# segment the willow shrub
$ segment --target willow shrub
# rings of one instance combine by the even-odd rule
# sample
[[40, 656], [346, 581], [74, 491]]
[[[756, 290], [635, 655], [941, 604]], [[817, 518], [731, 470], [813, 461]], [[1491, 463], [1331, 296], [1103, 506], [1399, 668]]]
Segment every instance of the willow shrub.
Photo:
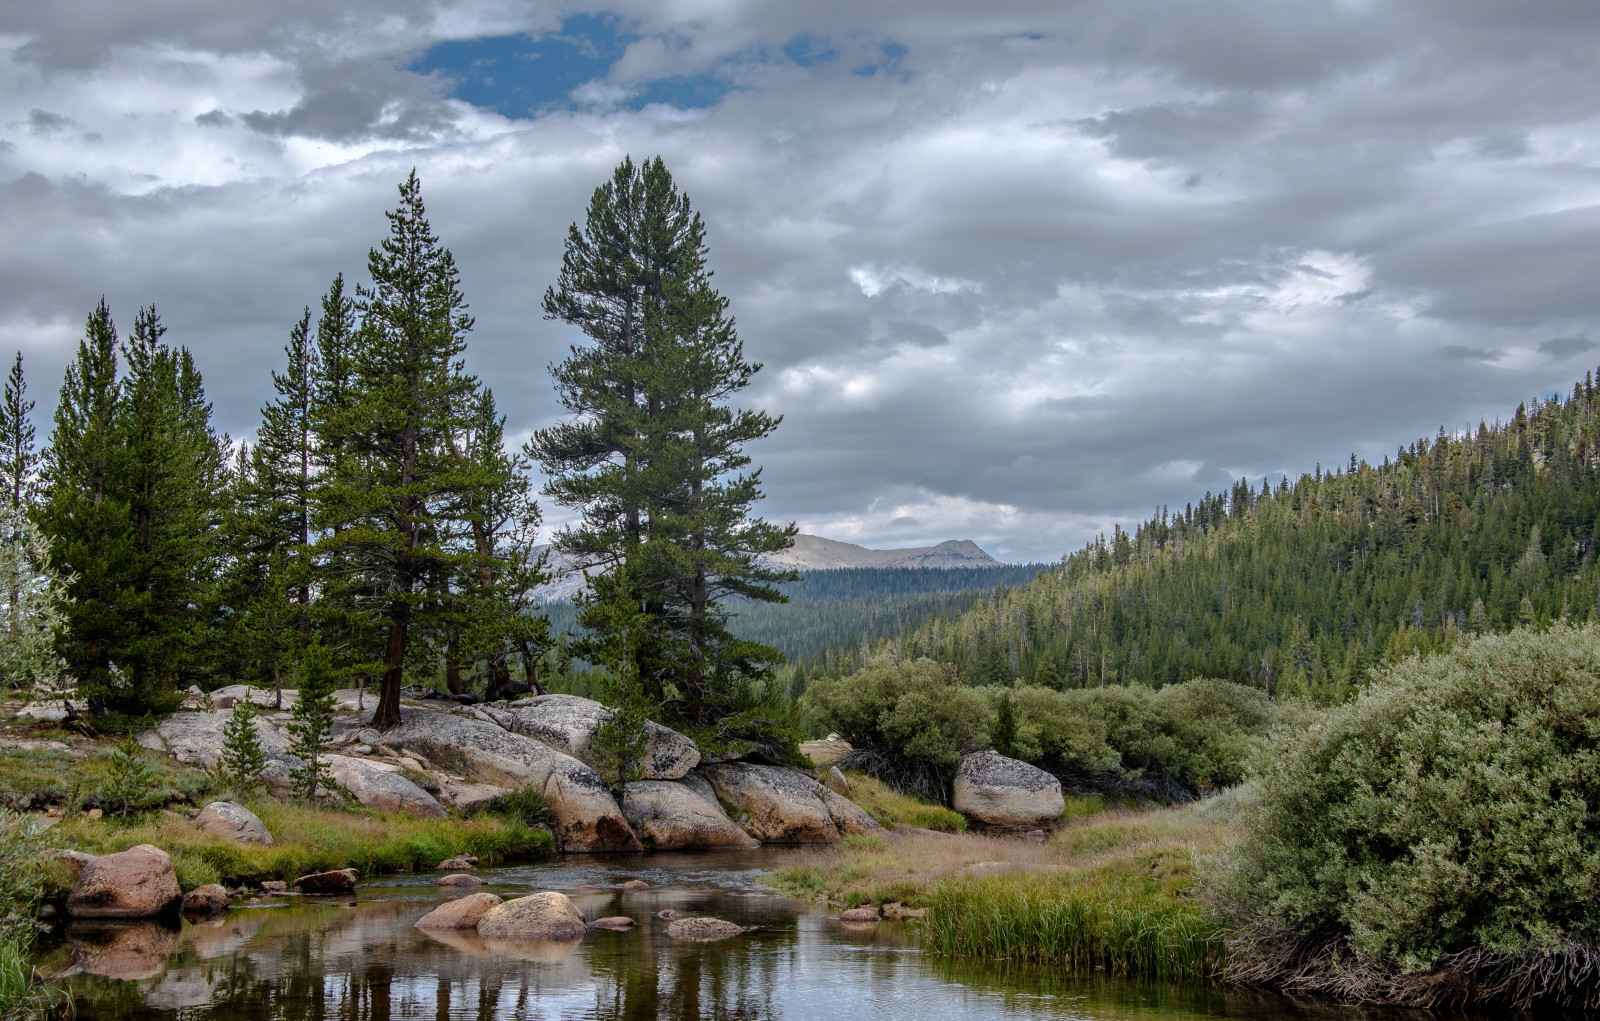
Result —
[[[1478, 638], [1448, 652], [1390, 665], [1358, 700], [1278, 744], [1261, 776], [1245, 834], [1220, 889], [1242, 925], [1241, 946], [1255, 949], [1241, 961], [1244, 977], [1267, 982], [1299, 975], [1301, 988], [1315, 988], [1319, 954], [1330, 974], [1363, 967], [1392, 976], [1451, 966], [1450, 961], [1529, 960], [1591, 947], [1600, 933], [1600, 628], [1588, 624]], [[1283, 952], [1299, 937], [1299, 957]]]

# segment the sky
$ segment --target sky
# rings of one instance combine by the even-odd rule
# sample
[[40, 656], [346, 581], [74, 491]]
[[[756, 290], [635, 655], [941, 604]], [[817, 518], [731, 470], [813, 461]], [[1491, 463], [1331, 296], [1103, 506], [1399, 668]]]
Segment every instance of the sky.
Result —
[[[433, 227], [455, 256], [476, 322], [467, 353], [520, 439], [559, 418], [547, 371], [582, 335], [540, 314], [569, 227], [621, 158], [661, 155], [707, 225], [709, 258], [749, 356], [765, 365], [741, 401], [783, 415], [782, 426], [748, 451], [764, 469], [763, 515], [832, 538], [883, 548], [971, 538], [1004, 561], [1052, 560], [1101, 533], [1230, 484], [1388, 454], [1417, 438], [1509, 416], [1519, 402], [1570, 389], [1600, 358], [1600, 6], [1591, 0], [1000, 0], [512, 2], [508, 0], [58, 0], [0, 6], [0, 350], [23, 352], [42, 437], [85, 317], [103, 294], [124, 329], [147, 302], [198, 360], [220, 428], [250, 437], [292, 324], [338, 272], [359, 280], [405, 175], [416, 167]], [[552, 526], [572, 512], [547, 505]]]

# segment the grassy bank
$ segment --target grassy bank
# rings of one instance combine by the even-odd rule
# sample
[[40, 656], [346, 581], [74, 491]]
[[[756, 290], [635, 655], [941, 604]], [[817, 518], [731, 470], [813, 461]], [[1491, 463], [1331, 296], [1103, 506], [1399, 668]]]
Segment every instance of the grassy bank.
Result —
[[773, 884], [792, 895], [850, 905], [897, 903], [927, 908], [925, 947], [944, 955], [1027, 961], [1134, 977], [1166, 979], [1197, 978], [1213, 974], [1221, 964], [1225, 934], [1194, 895], [1196, 861], [1231, 839], [1227, 811], [1210, 806], [1128, 813], [1100, 813], [1061, 830], [1045, 843], [980, 835], [907, 832], [853, 839], [776, 873]]
[[188, 819], [174, 813], [164, 813], [128, 824], [78, 818], [64, 820], [55, 830], [57, 845], [102, 855], [148, 842], [169, 852], [184, 888], [211, 882], [233, 884], [274, 879], [289, 881], [304, 874], [348, 867], [367, 875], [432, 869], [441, 860], [461, 854], [475, 854], [489, 864], [547, 856], [554, 850], [550, 833], [492, 815], [461, 819], [425, 820], [402, 815], [383, 815], [359, 809], [328, 809], [262, 799], [246, 803], [262, 820], [275, 840], [271, 847], [229, 843], [196, 828]]

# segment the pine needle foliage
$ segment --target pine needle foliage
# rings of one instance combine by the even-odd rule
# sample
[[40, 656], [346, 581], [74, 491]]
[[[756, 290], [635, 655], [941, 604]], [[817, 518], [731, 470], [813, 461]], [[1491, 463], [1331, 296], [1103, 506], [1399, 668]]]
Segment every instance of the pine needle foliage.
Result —
[[287, 728], [291, 737], [290, 752], [302, 763], [290, 772], [297, 795], [314, 800], [330, 790], [332, 783], [328, 768], [321, 758], [327, 752], [331, 739], [335, 704], [333, 667], [328, 649], [318, 642], [307, 648], [301, 659], [299, 697], [291, 711], [291, 721]]
[[263, 784], [263, 774], [268, 761], [255, 724], [256, 711], [247, 687], [245, 695], [235, 702], [222, 731], [223, 744], [219, 762], [219, 770], [225, 783], [242, 796], [248, 796]]

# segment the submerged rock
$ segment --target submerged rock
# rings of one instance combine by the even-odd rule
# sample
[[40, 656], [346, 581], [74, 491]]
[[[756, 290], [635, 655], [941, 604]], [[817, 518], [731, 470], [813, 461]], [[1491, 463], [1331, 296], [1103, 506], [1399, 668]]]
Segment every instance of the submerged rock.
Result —
[[752, 836], [766, 843], [831, 843], [840, 840], [840, 832], [821, 796], [823, 788], [815, 781], [793, 770], [780, 767], [739, 762], [705, 765], [698, 770], [711, 784], [719, 800], [732, 806], [744, 816], [740, 821]]
[[[597, 765], [593, 745], [598, 728], [613, 717], [612, 712], [599, 702], [571, 695], [552, 694], [506, 702], [493, 703], [476, 708], [492, 720], [511, 732], [534, 738], [593, 767]], [[699, 749], [689, 738], [654, 722], [645, 721], [646, 744], [637, 763], [641, 780], [668, 780], [680, 778], [701, 761]]]
[[633, 918], [625, 916], [608, 916], [590, 923], [590, 927], [615, 931], [627, 931], [633, 928], [636, 924]]
[[742, 927], [734, 923], [714, 918], [696, 917], [694, 918], [681, 918], [671, 922], [666, 930], [668, 936], [683, 939], [703, 941], [717, 940], [738, 935], [744, 931]]
[[243, 806], [233, 802], [221, 801], [210, 803], [203, 807], [193, 821], [199, 828], [227, 840], [238, 843], [250, 843], [272, 846], [273, 839], [260, 818]]
[[1031, 829], [1056, 822], [1066, 808], [1060, 784], [1054, 776], [1036, 767], [991, 750], [966, 756], [962, 760], [952, 787], [952, 808], [975, 821], [997, 827]]
[[670, 781], [637, 781], [625, 785], [621, 809], [641, 838], [656, 850], [672, 850], [758, 847], [759, 843], [728, 818], [712, 796], [709, 800], [682, 783]]
[[583, 915], [564, 893], [547, 891], [505, 902], [490, 909], [479, 922], [477, 930], [481, 937], [515, 937], [560, 940], [581, 936], [587, 928]]
[[839, 915], [839, 920], [846, 922], [859, 923], [875, 923], [881, 920], [877, 908], [848, 908]]
[[169, 855], [164, 850], [145, 844], [87, 862], [66, 902], [67, 914], [76, 918], [117, 919], [142, 919], [158, 917], [177, 907], [183, 895]]
[[226, 889], [219, 884], [204, 884], [183, 895], [181, 910], [186, 917], [195, 918], [204, 918], [227, 912], [229, 905], [229, 897]]
[[591, 767], [534, 739], [511, 732], [491, 722], [445, 712], [405, 708], [402, 724], [384, 735], [391, 746], [421, 752], [435, 764], [477, 782], [508, 788], [531, 787], [541, 792], [549, 803], [550, 825], [559, 849], [570, 852], [637, 851], [643, 848], [598, 775]]
[[459, 887], [483, 885], [487, 885], [487, 880], [477, 876], [463, 873], [457, 873], [441, 877], [436, 881], [436, 885], [442, 887]]
[[443, 904], [429, 912], [415, 923], [415, 927], [421, 929], [452, 930], [475, 930], [484, 916], [490, 911], [503, 903], [502, 898], [490, 893], [474, 893]]

